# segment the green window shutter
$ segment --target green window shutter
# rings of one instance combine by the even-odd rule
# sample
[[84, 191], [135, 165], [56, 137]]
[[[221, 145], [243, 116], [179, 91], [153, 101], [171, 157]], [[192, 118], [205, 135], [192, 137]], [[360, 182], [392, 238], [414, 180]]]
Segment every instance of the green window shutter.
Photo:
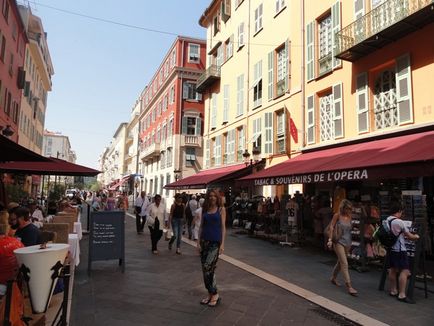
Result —
[[331, 12], [332, 28], [332, 65], [333, 69], [341, 66], [341, 60], [336, 58], [335, 56], [339, 47], [338, 44], [339, 39], [335, 36], [341, 29], [341, 1], [339, 0], [333, 4]]
[[291, 43], [288, 38], [285, 42], [286, 63], [286, 69], [285, 88], [287, 92], [290, 88], [290, 65], [291, 61], [290, 58], [290, 54], [291, 48], [290, 47]]
[[274, 74], [273, 70], [274, 66], [274, 51], [271, 51], [268, 55], [268, 99], [269, 101], [273, 99], [274, 97], [274, 86], [273, 88], [274, 82]]
[[334, 137], [336, 138], [343, 137], [343, 104], [342, 83], [337, 84], [332, 87], [333, 92], [333, 111], [334, 131]]
[[356, 77], [356, 107], [357, 111], [358, 133], [369, 132], [369, 113], [368, 90], [368, 76], [366, 72], [363, 72]]
[[184, 82], [183, 87], [183, 99], [187, 99], [188, 98], [189, 86], [187, 82]]
[[413, 122], [412, 97], [412, 87], [411, 76], [410, 57], [408, 53], [396, 59], [396, 77], [397, 95], [398, 115], [399, 125], [403, 124]]
[[315, 143], [315, 112], [314, 95], [312, 95], [307, 97], [307, 118], [306, 116], [307, 122], [307, 144], [311, 144]]
[[306, 60], [306, 70], [307, 76], [306, 74], [307, 81], [311, 81], [315, 78], [314, 65], [315, 56], [314, 41], [314, 26], [315, 26], [314, 22], [311, 22], [307, 25], [306, 30], [306, 45], [307, 49]]
[[195, 132], [196, 136], [201, 136], [201, 131], [202, 119], [200, 118], [196, 118], [196, 124], [195, 128], [196, 128]]

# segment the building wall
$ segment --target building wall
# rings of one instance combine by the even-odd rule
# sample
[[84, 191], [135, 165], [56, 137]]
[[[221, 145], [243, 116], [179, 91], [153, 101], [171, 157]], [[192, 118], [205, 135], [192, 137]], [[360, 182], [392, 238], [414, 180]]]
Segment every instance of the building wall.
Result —
[[19, 144], [40, 154], [42, 153], [42, 143], [46, 112], [47, 102], [47, 95], [52, 86], [51, 77], [54, 73], [45, 33], [40, 18], [32, 14], [30, 9], [23, 6], [19, 6], [20, 13], [30, 42], [26, 45], [24, 68], [26, 72], [24, 90], [22, 96], [19, 123]]
[[9, 138], [18, 143], [18, 131], [19, 111], [22, 91], [17, 84], [18, 76], [22, 77], [22, 73], [18, 70], [23, 67], [24, 61], [26, 43], [28, 42], [18, 10], [16, 1], [12, 0], [1, 0], [0, 25], [0, 30], [1, 34], [0, 38], [1, 46], [5, 48], [4, 55], [0, 60], [0, 126], [5, 128], [9, 124], [15, 133]]

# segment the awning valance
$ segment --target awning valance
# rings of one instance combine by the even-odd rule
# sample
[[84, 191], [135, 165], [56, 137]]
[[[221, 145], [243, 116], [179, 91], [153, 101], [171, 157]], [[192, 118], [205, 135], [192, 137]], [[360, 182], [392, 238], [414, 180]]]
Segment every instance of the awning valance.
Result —
[[332, 182], [386, 178], [434, 175], [434, 131], [430, 131], [414, 134], [371, 141], [310, 152], [301, 154], [284, 162], [258, 172], [239, 179], [239, 181], [252, 181], [257, 185], [302, 184], [307, 183]]

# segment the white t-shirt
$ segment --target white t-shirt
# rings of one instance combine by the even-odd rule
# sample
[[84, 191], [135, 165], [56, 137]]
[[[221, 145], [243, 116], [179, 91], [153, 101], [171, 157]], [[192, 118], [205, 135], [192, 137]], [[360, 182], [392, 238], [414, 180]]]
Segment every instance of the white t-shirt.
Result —
[[146, 195], [144, 198], [144, 199], [140, 196], [139, 195], [136, 199], [135, 206], [137, 207], [141, 207], [141, 213], [138, 215], [142, 216], [146, 216], [147, 215], [147, 211], [148, 207], [150, 204], [148, 199]]
[[405, 240], [405, 232], [409, 232], [408, 228], [407, 228], [402, 220], [394, 216], [390, 216], [386, 219], [388, 224], [390, 220], [394, 219], [391, 223], [391, 230], [395, 236], [396, 235], [400, 234], [399, 235], [398, 239], [391, 249], [393, 251], [399, 252], [400, 251], [406, 251]]

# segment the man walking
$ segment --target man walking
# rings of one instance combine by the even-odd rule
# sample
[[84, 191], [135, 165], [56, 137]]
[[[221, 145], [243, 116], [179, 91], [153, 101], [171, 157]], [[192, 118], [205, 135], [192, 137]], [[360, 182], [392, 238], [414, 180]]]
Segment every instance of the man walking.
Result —
[[136, 198], [135, 204], [136, 224], [136, 229], [138, 234], [139, 234], [143, 233], [144, 227], [146, 220], [146, 215], [147, 209], [149, 205], [150, 204], [145, 191], [141, 191], [140, 195]]

